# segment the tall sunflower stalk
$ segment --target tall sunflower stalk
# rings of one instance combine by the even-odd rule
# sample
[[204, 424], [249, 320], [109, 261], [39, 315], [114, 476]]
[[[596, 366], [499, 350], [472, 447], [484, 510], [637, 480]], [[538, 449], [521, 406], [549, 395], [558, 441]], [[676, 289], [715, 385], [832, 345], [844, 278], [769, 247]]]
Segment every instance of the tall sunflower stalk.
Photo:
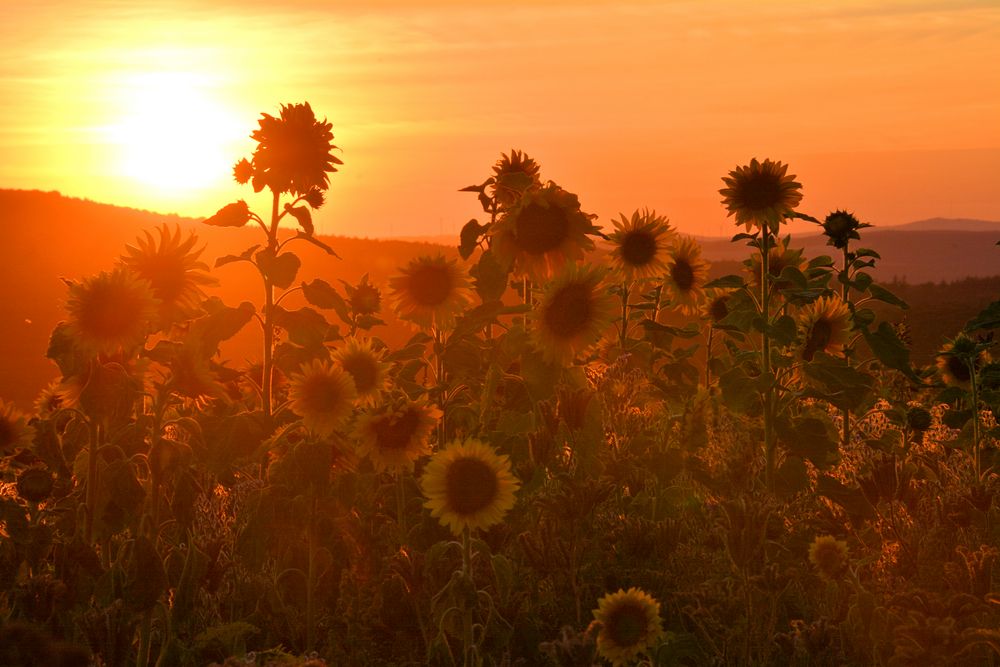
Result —
[[[268, 417], [273, 413], [273, 370], [277, 305], [284, 294], [275, 299], [276, 287], [288, 291], [294, 281], [301, 262], [294, 253], [281, 253], [285, 245], [296, 239], [306, 240], [335, 256], [333, 250], [313, 236], [314, 230], [310, 211], [322, 207], [329, 184], [328, 172], [335, 172], [342, 161], [331, 153], [338, 147], [333, 144], [332, 124], [317, 120], [308, 103], [282, 105], [279, 117], [262, 114], [258, 128], [250, 135], [258, 144], [250, 160], [243, 158], [233, 167], [234, 179], [241, 184], [250, 183], [257, 194], [267, 188], [271, 194], [270, 214], [266, 220], [252, 211], [243, 200], [225, 206], [204, 222], [213, 226], [242, 227], [251, 221], [260, 226], [266, 237], [266, 247], [253, 246], [240, 255], [220, 258], [215, 267], [238, 261], [248, 261], [257, 268], [262, 278], [264, 296], [263, 315], [257, 315], [263, 334], [262, 370], [259, 385], [262, 410]], [[280, 222], [290, 214], [301, 228], [296, 235], [283, 241], [279, 239]], [[290, 195], [292, 200], [281, 205], [282, 195]]]

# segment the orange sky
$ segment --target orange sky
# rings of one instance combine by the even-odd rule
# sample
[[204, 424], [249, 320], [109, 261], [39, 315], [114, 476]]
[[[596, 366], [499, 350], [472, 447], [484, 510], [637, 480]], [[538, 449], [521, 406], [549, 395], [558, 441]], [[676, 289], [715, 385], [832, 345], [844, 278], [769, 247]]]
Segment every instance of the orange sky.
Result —
[[279, 103], [307, 101], [332, 123], [345, 165], [332, 179], [330, 202], [316, 217], [321, 232], [362, 236], [449, 234], [478, 213], [474, 197], [456, 190], [484, 179], [500, 152], [519, 147], [542, 163], [542, 175], [577, 193], [586, 211], [598, 214], [600, 223], [644, 205], [665, 214], [683, 232], [716, 235], [732, 232], [717, 194], [722, 174], [753, 156], [787, 161], [805, 186], [802, 210], [818, 216], [844, 206], [873, 224], [888, 225], [934, 216], [1000, 219], [1000, 2], [953, 0], [894, 2], [694, 2], [549, 1], [529, 3], [372, 1], [90, 2], [0, 0], [0, 187], [45, 189], [111, 203], [200, 217], [252, 192], [231, 182], [230, 166], [254, 148], [249, 136], [261, 111], [276, 113]]

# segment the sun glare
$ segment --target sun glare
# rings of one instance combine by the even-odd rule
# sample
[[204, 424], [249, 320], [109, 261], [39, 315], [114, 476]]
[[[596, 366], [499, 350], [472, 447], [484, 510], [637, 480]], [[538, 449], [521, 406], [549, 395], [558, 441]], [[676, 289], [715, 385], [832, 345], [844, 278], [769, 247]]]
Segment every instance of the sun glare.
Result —
[[119, 105], [120, 116], [109, 128], [111, 137], [118, 147], [118, 167], [123, 177], [162, 194], [179, 194], [216, 186], [229, 177], [233, 156], [239, 151], [234, 146], [244, 135], [233, 130], [241, 126], [238, 116], [229, 110], [215, 95], [209, 77], [189, 72], [156, 72], [138, 74], [127, 78], [123, 83]]

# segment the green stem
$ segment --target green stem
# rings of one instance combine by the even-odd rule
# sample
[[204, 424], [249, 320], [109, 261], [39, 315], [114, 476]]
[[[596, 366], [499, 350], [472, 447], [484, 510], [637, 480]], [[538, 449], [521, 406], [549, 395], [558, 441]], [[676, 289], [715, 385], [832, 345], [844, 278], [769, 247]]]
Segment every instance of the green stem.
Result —
[[979, 414], [979, 388], [976, 375], [976, 363], [978, 356], [977, 354], [968, 364], [969, 368], [972, 397], [974, 456], [974, 465], [977, 482], [982, 480], [981, 435], [981, 428]]
[[[472, 666], [473, 650], [473, 634], [472, 630], [473, 610], [470, 605], [467, 596], [463, 595], [462, 600], [463, 653], [463, 666], [468, 667]], [[462, 532], [462, 564], [463, 592], [472, 589], [471, 552], [471, 532], [467, 525]]]
[[93, 540], [94, 519], [96, 514], [97, 495], [99, 480], [99, 469], [98, 465], [99, 445], [101, 434], [101, 429], [97, 421], [91, 418], [89, 422], [89, 437], [88, 470], [86, 497], [86, 504], [87, 508], [85, 530], [86, 543], [91, 544]]
[[620, 343], [620, 348], [622, 353], [626, 353], [628, 321], [628, 312], [629, 286], [627, 282], [623, 282], [621, 288], [621, 299], [622, 303], [621, 314]]
[[775, 446], [773, 393], [774, 383], [774, 374], [771, 368], [771, 357], [769, 329], [770, 325], [770, 274], [769, 257], [771, 234], [768, 226], [765, 222], [762, 226], [762, 249], [761, 301], [762, 319], [764, 325], [762, 335], [762, 375], [767, 383], [764, 393], [763, 419], [764, 423], [765, 463], [765, 481], [768, 489], [774, 491]]
[[[265, 304], [264, 315], [264, 343], [261, 386], [262, 390], [262, 409], [266, 416], [270, 417], [272, 413], [272, 379], [274, 336], [274, 286], [271, 279], [268, 275], [264, 275]], [[278, 223], [280, 218], [278, 213], [280, 192], [273, 192], [271, 226], [268, 235], [268, 249], [276, 255], [278, 247], [277, 238]]]
[[399, 540], [400, 546], [405, 545], [407, 533], [406, 507], [405, 492], [405, 482], [402, 473], [397, 473], [396, 476], [397, 523], [399, 531]]
[[316, 622], [315, 613], [316, 561], [316, 552], [314, 535], [317, 506], [317, 500], [314, 492], [310, 492], [311, 501], [309, 521], [307, 527], [308, 568], [307, 575], [306, 604], [306, 652], [311, 651], [315, 641], [315, 626]]
[[[848, 303], [850, 290], [847, 280], [850, 278], [849, 273], [849, 254], [848, 245], [846, 242], [843, 251], [843, 270], [845, 281], [842, 285], [842, 299], [845, 304]], [[851, 414], [847, 407], [842, 410], [843, 425], [842, 423], [842, 448], [846, 449], [849, 445], [851, 440]], [[844, 355], [847, 356], [847, 351]]]

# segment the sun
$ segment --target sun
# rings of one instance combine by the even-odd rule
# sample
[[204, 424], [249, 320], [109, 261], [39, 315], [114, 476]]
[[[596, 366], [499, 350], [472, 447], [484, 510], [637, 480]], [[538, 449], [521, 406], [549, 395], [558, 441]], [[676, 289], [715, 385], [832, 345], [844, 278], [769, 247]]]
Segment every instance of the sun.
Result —
[[145, 72], [130, 74], [122, 79], [117, 107], [120, 115], [108, 128], [111, 139], [118, 147], [118, 168], [122, 177], [159, 194], [179, 194], [216, 187], [227, 180], [241, 139], [246, 139], [240, 129], [245, 123], [218, 98], [210, 76], [193, 72]]

